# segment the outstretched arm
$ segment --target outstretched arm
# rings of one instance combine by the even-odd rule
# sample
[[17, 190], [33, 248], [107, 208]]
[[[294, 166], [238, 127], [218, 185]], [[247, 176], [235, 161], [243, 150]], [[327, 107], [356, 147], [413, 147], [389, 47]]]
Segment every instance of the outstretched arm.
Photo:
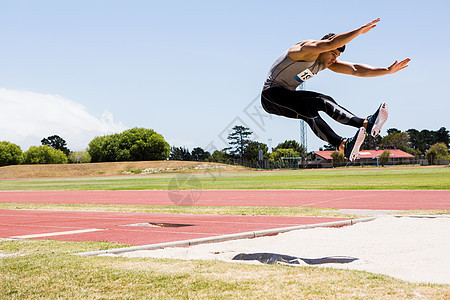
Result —
[[288, 52], [290, 58], [297, 60], [312, 61], [316, 59], [319, 54], [325, 52], [337, 49], [348, 43], [360, 34], [364, 34], [376, 27], [376, 23], [380, 22], [380, 18], [378, 18], [358, 28], [348, 32], [342, 33], [337, 34], [330, 39], [324, 40], [308, 40], [295, 45], [290, 48]]
[[374, 67], [369, 65], [356, 63], [352, 63], [338, 60], [334, 64], [329, 67], [332, 71], [339, 73], [357, 76], [364, 77], [372, 77], [381, 76], [389, 74], [393, 74], [407, 67], [411, 59], [408, 58], [401, 61], [402, 62], [395, 61], [391, 66], [387, 67]]

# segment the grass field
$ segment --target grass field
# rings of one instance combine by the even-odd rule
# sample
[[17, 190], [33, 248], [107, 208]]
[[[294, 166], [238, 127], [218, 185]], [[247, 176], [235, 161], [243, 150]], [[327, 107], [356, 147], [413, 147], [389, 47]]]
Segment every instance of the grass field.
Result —
[[[128, 245], [110, 243], [60, 242], [48, 240], [0, 240], [0, 299], [78, 299], [82, 298], [97, 299], [135, 299], [139, 298], [202, 299], [256, 298], [275, 299], [396, 299], [415, 298], [450, 299], [450, 285], [414, 284], [384, 276], [366, 272], [309, 267], [294, 267], [262, 265], [233, 264], [215, 261], [192, 261], [137, 258], [83, 257], [72, 255], [76, 253], [124, 247]], [[450, 189], [450, 167], [433, 168], [345, 168], [326, 170], [266, 171], [250, 171], [218, 172], [214, 170], [200, 170], [186, 174], [181, 169], [174, 173], [139, 175], [29, 178], [0, 180], [0, 190], [72, 190], [167, 189], [173, 188], [177, 178], [189, 179], [190, 184], [176, 187], [180, 189], [402, 189]], [[27, 204], [1, 203], [0, 209], [34, 209], [146, 212], [228, 214], [245, 215], [249, 214], [315, 216], [343, 216], [330, 209], [246, 207], [201, 207], [153, 206], [60, 204]], [[419, 212], [413, 213], [450, 213], [447, 211]], [[60, 174], [47, 169], [50, 174]], [[94, 174], [99, 174], [94, 170], [89, 170]]]
[[[348, 168], [309, 170], [268, 171], [224, 172], [205, 171], [194, 173], [174, 173], [139, 175], [103, 176], [48, 178], [8, 179], [0, 180], [0, 190], [5, 191], [21, 190], [25, 191], [30, 190], [139, 190], [196, 189], [329, 189], [363, 189], [442, 189], [446, 190], [450, 189], [450, 167], [423, 167], [419, 168]], [[188, 185], [174, 185], [180, 177], [189, 181]]]

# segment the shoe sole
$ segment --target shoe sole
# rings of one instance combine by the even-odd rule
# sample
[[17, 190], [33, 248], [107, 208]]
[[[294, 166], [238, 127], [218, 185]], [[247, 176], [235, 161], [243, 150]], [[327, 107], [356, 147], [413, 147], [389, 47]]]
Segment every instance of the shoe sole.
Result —
[[361, 127], [358, 132], [357, 138], [356, 139], [355, 144], [349, 156], [349, 160], [350, 162], [354, 162], [356, 159], [359, 153], [360, 148], [365, 139], [366, 131], [364, 128], [365, 127]]
[[387, 120], [388, 118], [388, 112], [387, 105], [386, 103], [382, 103], [380, 106], [379, 111], [377, 118], [374, 123], [374, 125], [371, 131], [371, 135], [374, 137], [377, 137], [380, 133], [383, 126]]

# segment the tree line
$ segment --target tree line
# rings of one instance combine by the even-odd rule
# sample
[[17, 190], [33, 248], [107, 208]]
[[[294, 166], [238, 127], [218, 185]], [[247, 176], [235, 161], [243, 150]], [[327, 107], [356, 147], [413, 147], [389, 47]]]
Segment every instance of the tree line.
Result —
[[19, 146], [6, 141], [0, 142], [0, 166], [19, 164], [54, 164], [77, 163], [100, 162], [129, 161], [152, 160], [164, 160], [169, 157], [170, 149], [169, 145], [160, 134], [151, 129], [139, 128], [134, 128], [120, 133], [96, 137], [89, 143], [88, 148], [84, 151], [77, 151], [73, 152], [68, 149], [66, 141], [57, 135], [50, 136], [41, 140], [41, 146], [31, 146], [28, 151], [23, 152]]
[[[269, 153], [267, 145], [257, 141], [253, 141], [250, 137], [252, 133], [249, 128], [242, 126], [235, 126], [232, 130], [228, 137], [230, 146], [221, 150], [216, 150], [213, 154], [201, 152], [202, 148], [195, 148], [191, 154], [187, 148], [181, 147], [171, 147], [170, 159], [177, 160], [200, 160], [216, 162], [228, 163], [232, 160], [240, 159], [244, 159], [248, 161], [257, 161], [260, 157], [260, 151], [263, 155], [263, 159], [267, 159], [274, 161], [284, 158], [295, 157], [306, 157], [306, 150], [295, 140], [286, 141], [278, 145]], [[449, 158], [450, 136], [449, 132], [445, 127], [441, 127], [438, 131], [426, 130], [419, 131], [415, 129], [410, 129], [404, 132], [394, 128], [388, 129], [386, 136], [379, 136], [375, 138], [368, 136], [362, 146], [361, 150], [399, 149], [411, 154], [418, 158], [425, 158], [432, 162], [435, 159], [442, 159]], [[337, 150], [333, 146], [328, 144], [318, 150]], [[337, 151], [334, 155], [336, 161], [345, 160]], [[193, 153], [202, 153], [201, 157], [200, 155]], [[389, 157], [386, 152], [384, 156]]]
[[[200, 147], [196, 147], [191, 151], [184, 147], [170, 146], [161, 135], [151, 129], [135, 128], [120, 133], [96, 137], [91, 141], [85, 151], [70, 151], [65, 140], [57, 135], [50, 136], [41, 140], [42, 146], [32, 146], [24, 153], [19, 146], [5, 141], [0, 142], [0, 166], [19, 164], [53, 164], [124, 161], [165, 160], [204, 161], [226, 163], [235, 160], [257, 161], [261, 159], [275, 161], [286, 158], [306, 157], [306, 150], [296, 140], [288, 140], [277, 145], [270, 153], [267, 145], [251, 139], [253, 133], [249, 128], [238, 125], [232, 128], [232, 132], [228, 135], [229, 147], [209, 153]], [[450, 157], [448, 152], [450, 141], [449, 131], [445, 127], [441, 127], [438, 131], [410, 129], [404, 132], [394, 128], [388, 130], [386, 136], [375, 138], [368, 136], [360, 149], [364, 150], [385, 149], [399, 149], [414, 155], [418, 158], [426, 158], [430, 160]], [[336, 150], [330, 145], [326, 145], [319, 150]]]
[[225, 163], [230, 163], [231, 161], [242, 160], [249, 162], [254, 162], [258, 161], [262, 158], [264, 160], [269, 160], [273, 162], [287, 157], [292, 158], [297, 158], [305, 156], [306, 154], [304, 147], [294, 140], [287, 140], [279, 144], [269, 153], [269, 147], [265, 144], [251, 139], [252, 131], [246, 127], [237, 125], [232, 128], [232, 132], [228, 136], [229, 146], [221, 150], [215, 150], [212, 154], [199, 147], [195, 148], [190, 152], [186, 147], [171, 147], [171, 151], [169, 159], [174, 160], [182, 160], [203, 161]]

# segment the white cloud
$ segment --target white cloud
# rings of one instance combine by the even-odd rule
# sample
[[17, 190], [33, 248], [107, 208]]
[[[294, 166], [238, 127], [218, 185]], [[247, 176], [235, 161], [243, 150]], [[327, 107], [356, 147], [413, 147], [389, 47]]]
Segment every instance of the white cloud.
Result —
[[126, 130], [128, 128], [121, 122], [115, 122], [111, 112], [105, 111], [100, 118], [96, 118], [87, 112], [84, 106], [69, 99], [56, 95], [41, 94], [32, 92], [11, 90], [0, 88], [0, 141], [7, 141], [20, 145], [23, 151], [28, 150], [29, 146], [39, 146], [42, 139], [51, 135], [58, 135], [66, 140], [69, 149], [74, 150], [83, 150], [87, 148], [88, 144], [94, 137]]

